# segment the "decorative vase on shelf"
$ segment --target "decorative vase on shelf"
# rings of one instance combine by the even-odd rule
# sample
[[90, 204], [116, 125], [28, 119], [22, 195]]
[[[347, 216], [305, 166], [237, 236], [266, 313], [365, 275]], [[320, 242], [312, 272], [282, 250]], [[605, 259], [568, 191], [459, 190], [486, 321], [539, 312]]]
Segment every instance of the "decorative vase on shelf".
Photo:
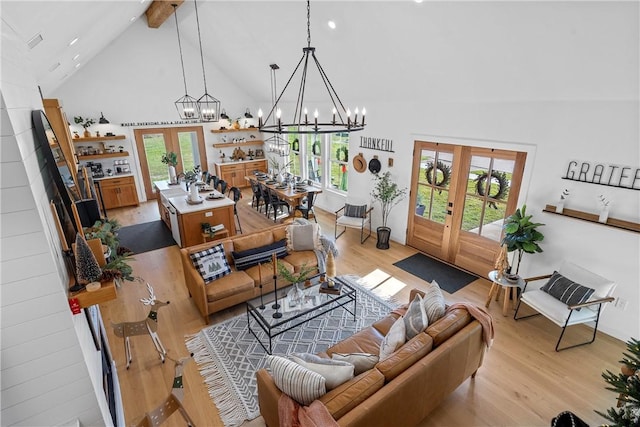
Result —
[[86, 139], [87, 138], [91, 137], [91, 135], [90, 131], [87, 130], [89, 129], [85, 129], [83, 135]]
[[598, 221], [601, 223], [607, 223], [609, 212], [609, 206], [602, 208], [600, 212]]
[[235, 120], [232, 124], [232, 128], [238, 130], [236, 129], [240, 129], [240, 124], [238, 120]]
[[175, 166], [170, 165], [171, 166], [168, 166], [169, 177], [169, 181], [172, 185], [173, 184], [177, 183], [177, 178]]
[[559, 214], [563, 213], [564, 205], [564, 200], [560, 200], [557, 204], [555, 211]]

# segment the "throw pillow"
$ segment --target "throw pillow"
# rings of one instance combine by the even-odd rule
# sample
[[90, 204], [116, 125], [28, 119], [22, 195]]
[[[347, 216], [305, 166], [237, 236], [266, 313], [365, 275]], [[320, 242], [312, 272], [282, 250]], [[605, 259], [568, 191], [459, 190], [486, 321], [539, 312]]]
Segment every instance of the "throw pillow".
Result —
[[594, 289], [583, 286], [563, 276], [555, 270], [548, 282], [540, 288], [540, 289], [564, 303], [570, 305], [580, 304], [587, 301], [594, 292]]
[[320, 242], [320, 228], [318, 224], [312, 223], [304, 225], [290, 225], [286, 227], [287, 249], [289, 251], [300, 251], [317, 249], [321, 250], [322, 246]]
[[243, 251], [233, 251], [232, 255], [236, 269], [243, 270], [252, 267], [261, 263], [271, 262], [273, 254], [276, 254], [277, 258], [282, 258], [288, 255], [287, 248], [286, 250], [287, 243], [285, 239], [283, 239], [271, 244]]
[[406, 340], [409, 340], [424, 330], [428, 325], [428, 319], [422, 298], [420, 294], [416, 294], [412, 302], [410, 303], [406, 313], [403, 317], [405, 324], [405, 328]]
[[379, 360], [379, 356], [377, 355], [366, 353], [332, 353], [332, 359], [342, 361], [348, 362], [354, 365], [354, 375], [356, 376], [364, 372], [373, 368], [377, 364]]
[[331, 390], [354, 377], [354, 365], [350, 363], [321, 357], [313, 354], [305, 353], [294, 353], [289, 356], [291, 360], [308, 369], [321, 375], [325, 378], [325, 384], [327, 391]]
[[381, 344], [380, 349], [379, 360], [381, 361], [392, 355], [393, 353], [405, 343], [405, 320], [401, 317], [396, 320], [385, 337]]
[[326, 393], [325, 380], [323, 376], [312, 371], [288, 359], [278, 356], [268, 356], [268, 360], [273, 378], [276, 385], [281, 391], [300, 403], [307, 406], [315, 400]]
[[428, 319], [428, 324], [433, 324], [444, 315], [446, 307], [445, 299], [437, 282], [433, 280], [425, 292], [423, 299], [425, 309]]
[[346, 203], [345, 204], [344, 211], [344, 215], [350, 217], [352, 217], [361, 218], [365, 216], [367, 209], [367, 205], [353, 205]]
[[231, 273], [231, 270], [227, 262], [223, 245], [219, 244], [211, 248], [190, 254], [190, 256], [195, 267], [201, 275], [206, 283], [208, 283]]

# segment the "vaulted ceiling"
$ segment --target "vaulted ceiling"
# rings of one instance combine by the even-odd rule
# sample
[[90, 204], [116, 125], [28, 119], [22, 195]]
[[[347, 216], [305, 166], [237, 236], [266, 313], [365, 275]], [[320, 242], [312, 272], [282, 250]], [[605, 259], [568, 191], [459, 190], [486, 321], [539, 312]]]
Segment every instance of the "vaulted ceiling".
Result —
[[[468, 99], [505, 100], [629, 98], [629, 82], [638, 81], [633, 73], [637, 66], [624, 58], [637, 58], [637, 43], [617, 48], [613, 58], [608, 48], [606, 26], [603, 31], [593, 17], [610, 26], [609, 13], [617, 20], [625, 2], [482, 2], [416, 2], [412, 0], [378, 1], [332, 1], [314, 0], [311, 4], [311, 37], [319, 58], [330, 78], [339, 73], [338, 92], [348, 94], [352, 87], [360, 86], [357, 99], [365, 95], [393, 101], [419, 96], [435, 99]], [[282, 88], [307, 44], [305, 1], [243, 1], [199, 0], [198, 5], [205, 58], [250, 93], [268, 93], [270, 62], [279, 64], [278, 87]], [[2, 1], [0, 7], [3, 24], [10, 25], [26, 44], [40, 34], [42, 41], [27, 51], [38, 81], [45, 92], [51, 92], [133, 25], [146, 24], [145, 12], [151, 0], [97, 1]], [[193, 0], [187, 0], [177, 10], [182, 43], [198, 44]], [[605, 94], [589, 82], [601, 78], [603, 73], [609, 74], [611, 83]], [[161, 29], [175, 31], [174, 17], [169, 17]], [[177, 58], [177, 44], [166, 47], [167, 55]], [[637, 16], [629, 16], [629, 24], [637, 34]], [[336, 21], [336, 30], [329, 29], [328, 20]], [[77, 36], [78, 42], [68, 46]]]

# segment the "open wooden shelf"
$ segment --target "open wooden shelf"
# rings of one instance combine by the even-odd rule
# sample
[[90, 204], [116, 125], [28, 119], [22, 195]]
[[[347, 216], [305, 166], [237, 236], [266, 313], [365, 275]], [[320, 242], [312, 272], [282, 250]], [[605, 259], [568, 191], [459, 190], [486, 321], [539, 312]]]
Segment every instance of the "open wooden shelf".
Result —
[[86, 137], [74, 138], [71, 140], [75, 143], [94, 142], [96, 142], [114, 140], [119, 140], [126, 139], [126, 135], [117, 135], [113, 136], [109, 136], [91, 137]]
[[96, 304], [103, 303], [117, 298], [115, 283], [114, 281], [102, 283], [101, 289], [91, 292], [84, 290], [77, 293], [69, 293], [69, 299], [76, 298], [78, 301], [81, 308], [86, 308]]
[[253, 140], [249, 141], [232, 143], [214, 143], [213, 146], [215, 148], [229, 148], [245, 146], [250, 146], [261, 145], [265, 142], [262, 140]]
[[250, 127], [250, 128], [230, 129], [212, 129], [211, 132], [214, 133], [224, 133], [243, 132], [247, 132], [254, 131], [259, 132], [259, 128], [255, 127]]
[[545, 212], [565, 216], [586, 221], [608, 226], [634, 232], [640, 233], [640, 224], [628, 221], [621, 220], [609, 217], [606, 223], [599, 222], [599, 215], [584, 212], [571, 209], [564, 208], [562, 213], [556, 212], [556, 206], [552, 205], [546, 205], [542, 212]]
[[105, 158], [122, 157], [129, 156], [129, 153], [126, 151], [122, 152], [112, 153], [107, 153], [91, 155], [78, 156], [79, 160], [89, 160]]

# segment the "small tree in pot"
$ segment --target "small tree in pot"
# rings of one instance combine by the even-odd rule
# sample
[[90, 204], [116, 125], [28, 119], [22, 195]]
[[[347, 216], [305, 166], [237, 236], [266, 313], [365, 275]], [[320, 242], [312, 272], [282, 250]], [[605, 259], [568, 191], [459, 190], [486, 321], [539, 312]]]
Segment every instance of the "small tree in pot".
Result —
[[375, 201], [380, 203], [382, 214], [382, 226], [377, 228], [377, 242], [376, 247], [380, 249], [388, 249], [391, 230], [387, 225], [387, 221], [392, 208], [406, 197], [407, 188], [400, 189], [396, 183], [392, 181], [390, 171], [383, 174], [375, 174], [375, 183], [371, 195]]
[[[507, 248], [508, 252], [515, 252], [513, 261], [509, 273], [516, 276], [519, 272], [520, 262], [524, 253], [530, 253], [543, 252], [542, 248], [539, 246], [538, 242], [544, 240], [544, 235], [535, 229], [545, 224], [531, 222], [532, 215], [526, 215], [526, 205], [522, 205], [522, 209], [518, 209], [511, 215], [504, 220], [504, 227], [505, 235], [501, 243]], [[513, 269], [514, 264], [516, 268], [514, 272]]]

